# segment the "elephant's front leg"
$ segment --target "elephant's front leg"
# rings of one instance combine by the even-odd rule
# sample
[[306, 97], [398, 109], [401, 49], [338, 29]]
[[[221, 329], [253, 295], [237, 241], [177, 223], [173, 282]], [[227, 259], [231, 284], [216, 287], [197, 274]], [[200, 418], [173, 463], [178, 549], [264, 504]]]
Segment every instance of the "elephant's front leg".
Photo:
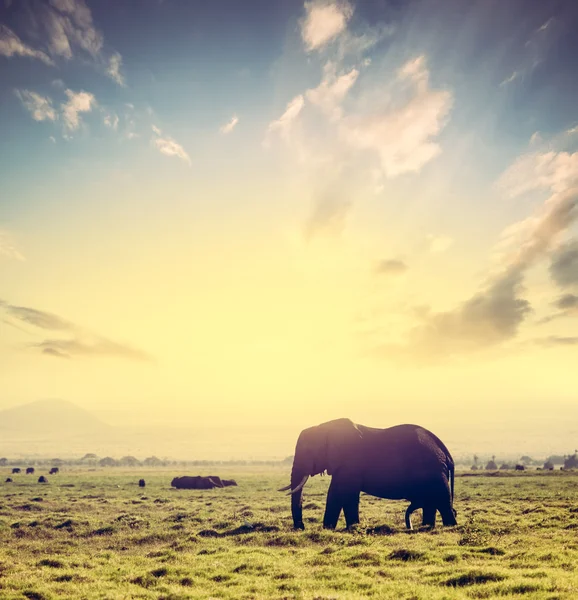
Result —
[[323, 527], [327, 529], [335, 529], [343, 507], [343, 500], [341, 495], [338, 490], [334, 480], [332, 480], [328, 491], [326, 503], [326, 508], [323, 523]]
[[356, 490], [344, 494], [343, 509], [347, 527], [349, 528], [359, 523], [360, 522], [359, 515], [359, 510], [360, 492]]

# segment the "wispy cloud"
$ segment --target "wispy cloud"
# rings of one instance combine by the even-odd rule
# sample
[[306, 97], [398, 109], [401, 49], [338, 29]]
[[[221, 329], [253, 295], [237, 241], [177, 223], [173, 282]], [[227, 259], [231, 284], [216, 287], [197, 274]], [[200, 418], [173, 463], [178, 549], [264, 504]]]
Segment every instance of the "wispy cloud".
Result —
[[563, 288], [575, 286], [578, 287], [578, 238], [567, 242], [557, 248], [553, 255], [549, 270], [553, 280], [559, 287]]
[[12, 240], [12, 237], [10, 233], [4, 230], [0, 229], [0, 257], [5, 257], [21, 261], [24, 261], [25, 259], [21, 252], [17, 249]]
[[54, 122], [57, 118], [57, 114], [56, 111], [52, 105], [52, 100], [48, 97], [42, 96], [35, 92], [27, 90], [16, 90], [16, 94], [22, 103], [29, 112], [34, 120], [39, 121], [49, 120]]
[[306, 13], [300, 24], [301, 26], [301, 34], [306, 50], [310, 51], [315, 50], [319, 50], [334, 40], [340, 34], [344, 31], [353, 13], [353, 8], [351, 4], [345, 0], [340, 1], [316, 0], [304, 3]]
[[358, 70], [354, 68], [347, 72], [338, 76], [336, 64], [330, 61], [325, 66], [322, 80], [316, 88], [308, 90], [306, 94], [307, 99], [314, 105], [318, 106], [327, 116], [330, 120], [335, 121], [339, 120], [343, 116], [343, 111], [340, 105], [343, 100], [356, 81], [359, 74]]
[[83, 58], [120, 85], [124, 85], [124, 78], [121, 72], [122, 58], [117, 51], [109, 55], [104, 49], [104, 36], [94, 25], [91, 11], [84, 0], [50, 0], [50, 2], [41, 3], [32, 11], [28, 12], [22, 2], [21, 21], [29, 30], [35, 41], [46, 47], [47, 51], [34, 48], [22, 41], [18, 35], [6, 26], [0, 24], [0, 55], [29, 57], [39, 60], [50, 66], [55, 65], [55, 59], [72, 60], [78, 51]]
[[342, 135], [349, 145], [356, 148], [375, 152], [379, 159], [382, 170], [386, 177], [395, 177], [404, 173], [416, 172], [441, 153], [441, 146], [434, 140], [445, 126], [453, 101], [452, 93], [445, 90], [432, 90], [429, 84], [429, 73], [424, 55], [403, 64], [397, 75], [397, 84], [409, 83], [413, 95], [399, 108], [384, 107], [384, 109], [367, 114], [345, 116], [342, 126]]
[[106, 72], [108, 76], [121, 86], [125, 86], [125, 81], [124, 77], [121, 73], [122, 60], [122, 56], [116, 51], [110, 58]]
[[239, 122], [239, 118], [235, 115], [233, 115], [231, 119], [225, 124], [220, 128], [220, 132], [225, 135], [231, 133], [238, 123]]
[[169, 136], [163, 136], [162, 131], [157, 126], [153, 125], [152, 129], [155, 135], [153, 138], [153, 144], [158, 150], [158, 151], [167, 156], [173, 156], [178, 158], [190, 165], [192, 164], [190, 157], [183, 147], [177, 142]]
[[37, 50], [26, 44], [10, 29], [7, 26], [0, 24], [0, 56], [10, 57], [17, 56], [32, 58], [37, 59], [50, 66], [54, 66], [54, 63], [50, 57], [43, 51]]
[[[147, 353], [124, 344], [118, 343], [96, 334], [90, 332], [59, 316], [52, 313], [28, 307], [13, 305], [0, 299], [0, 310], [4, 312], [6, 316], [5, 322], [27, 333], [36, 334], [46, 331], [68, 334], [68, 338], [52, 337], [30, 345], [31, 348], [38, 348], [45, 355], [61, 358], [67, 358], [97, 356], [107, 356], [125, 358], [136, 360], [153, 360]], [[27, 331], [19, 326], [23, 324], [32, 327], [32, 331]]]
[[503, 80], [500, 84], [500, 86], [504, 86], [509, 84], [516, 80], [519, 76], [519, 73], [515, 70], [511, 75]]
[[406, 263], [398, 259], [383, 259], [376, 264], [375, 271], [376, 275], [396, 276], [404, 274], [409, 269]]
[[118, 129], [119, 119], [118, 115], [116, 114], [106, 114], [104, 117], [103, 121], [106, 126], [116, 131]]
[[150, 356], [146, 353], [122, 344], [119, 344], [103, 338], [88, 337], [84, 339], [71, 339], [67, 340], [57, 339], [48, 339], [34, 345], [34, 347], [40, 348], [44, 354], [47, 354], [61, 358], [86, 357], [94, 356], [128, 358], [133, 360], [146, 361], [151, 360]]
[[65, 92], [69, 100], [64, 104], [62, 104], [62, 118], [67, 129], [72, 130], [76, 130], [81, 123], [79, 114], [85, 112], [90, 112], [96, 104], [96, 100], [93, 94], [83, 91], [77, 92], [67, 89]]
[[[268, 136], [275, 133], [279, 135], [285, 142], [289, 141], [293, 124], [303, 108], [305, 103], [303, 95], [300, 94], [292, 99], [287, 105], [286, 109], [279, 119], [272, 121], [269, 125], [267, 131]], [[266, 138], [266, 143], [268, 143], [269, 137]]]

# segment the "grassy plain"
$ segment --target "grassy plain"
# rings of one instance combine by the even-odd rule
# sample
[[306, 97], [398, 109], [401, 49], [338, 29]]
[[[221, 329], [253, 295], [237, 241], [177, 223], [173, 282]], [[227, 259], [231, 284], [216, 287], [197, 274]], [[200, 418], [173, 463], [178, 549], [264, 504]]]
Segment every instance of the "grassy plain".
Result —
[[[237, 479], [239, 487], [199, 491], [173, 490], [170, 485], [174, 470], [64, 470], [44, 485], [37, 483], [38, 476], [15, 475], [13, 483], [4, 483], [9, 469], [0, 469], [0, 599], [5, 600], [101, 599], [276, 598], [302, 598], [307, 599], [386, 598], [421, 600], [475, 598], [578, 599], [578, 473], [544, 472], [456, 477], [456, 493], [459, 527], [406, 533], [402, 522], [406, 503], [361, 496], [362, 527], [346, 533], [342, 519], [335, 533], [322, 530], [321, 521], [329, 478], [316, 477], [308, 483], [304, 497], [306, 532], [292, 532], [288, 497], [275, 490], [288, 482], [288, 469], [246, 469], [211, 468], [208, 473]], [[143, 490], [136, 485], [141, 476], [148, 484]], [[414, 513], [414, 524], [420, 523], [421, 513]]]

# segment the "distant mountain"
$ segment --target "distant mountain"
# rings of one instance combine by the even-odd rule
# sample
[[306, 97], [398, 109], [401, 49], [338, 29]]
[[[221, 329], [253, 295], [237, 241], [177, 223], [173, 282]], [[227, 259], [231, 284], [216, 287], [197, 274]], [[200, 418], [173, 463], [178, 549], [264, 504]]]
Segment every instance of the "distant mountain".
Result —
[[62, 438], [101, 435], [110, 435], [115, 429], [94, 416], [89, 412], [68, 401], [57, 399], [49, 400], [40, 400], [0, 411], [0, 433], [2, 437], [35, 438]]

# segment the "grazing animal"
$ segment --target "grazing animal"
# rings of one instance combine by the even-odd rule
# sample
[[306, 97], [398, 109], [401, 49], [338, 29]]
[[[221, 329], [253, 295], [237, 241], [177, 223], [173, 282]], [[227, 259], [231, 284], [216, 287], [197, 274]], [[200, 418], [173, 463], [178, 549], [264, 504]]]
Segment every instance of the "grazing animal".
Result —
[[12, 478], [8, 477], [5, 482], [8, 483], [9, 483], [13, 482]]
[[441, 514], [444, 525], [457, 525], [453, 510], [454, 462], [449, 451], [437, 436], [420, 426], [407, 424], [381, 429], [354, 424], [350, 419], [342, 418], [303, 430], [298, 439], [295, 451], [290, 485], [278, 491], [291, 490], [291, 506], [294, 529], [304, 529], [302, 514], [302, 490], [308, 478], [326, 471], [332, 477], [327, 496], [323, 526], [334, 530], [343, 509], [347, 527], [359, 523], [359, 502], [360, 492], [387, 499], [406, 499], [415, 505], [423, 508], [423, 525], [434, 527], [438, 510]]
[[237, 482], [234, 480], [230, 480], [225, 479], [221, 480], [224, 487], [233, 486], [238, 486]]
[[34, 474], [35, 470], [33, 467], [28, 467], [26, 470], [26, 474]]
[[21, 473], [21, 469], [19, 468], [13, 468], [12, 470], [12, 474], [16, 474]]
[[219, 477], [215, 477], [211, 476], [207, 477], [199, 476], [183, 476], [181, 477], [176, 477], [171, 481], [171, 486], [180, 489], [211, 489], [217, 487], [224, 487]]
[[43, 475], [39, 477], [38, 482], [39, 483], [46, 483], [48, 482], [47, 478]]
[[57, 467], [52, 467], [49, 472], [50, 475], [57, 474], [59, 473], [59, 468]]
[[144, 488], [146, 485], [146, 483], [144, 479], [140, 479], [138, 483], [139, 487]]
[[523, 471], [527, 468], [525, 466], [520, 464], [516, 464], [515, 469], [517, 471]]

